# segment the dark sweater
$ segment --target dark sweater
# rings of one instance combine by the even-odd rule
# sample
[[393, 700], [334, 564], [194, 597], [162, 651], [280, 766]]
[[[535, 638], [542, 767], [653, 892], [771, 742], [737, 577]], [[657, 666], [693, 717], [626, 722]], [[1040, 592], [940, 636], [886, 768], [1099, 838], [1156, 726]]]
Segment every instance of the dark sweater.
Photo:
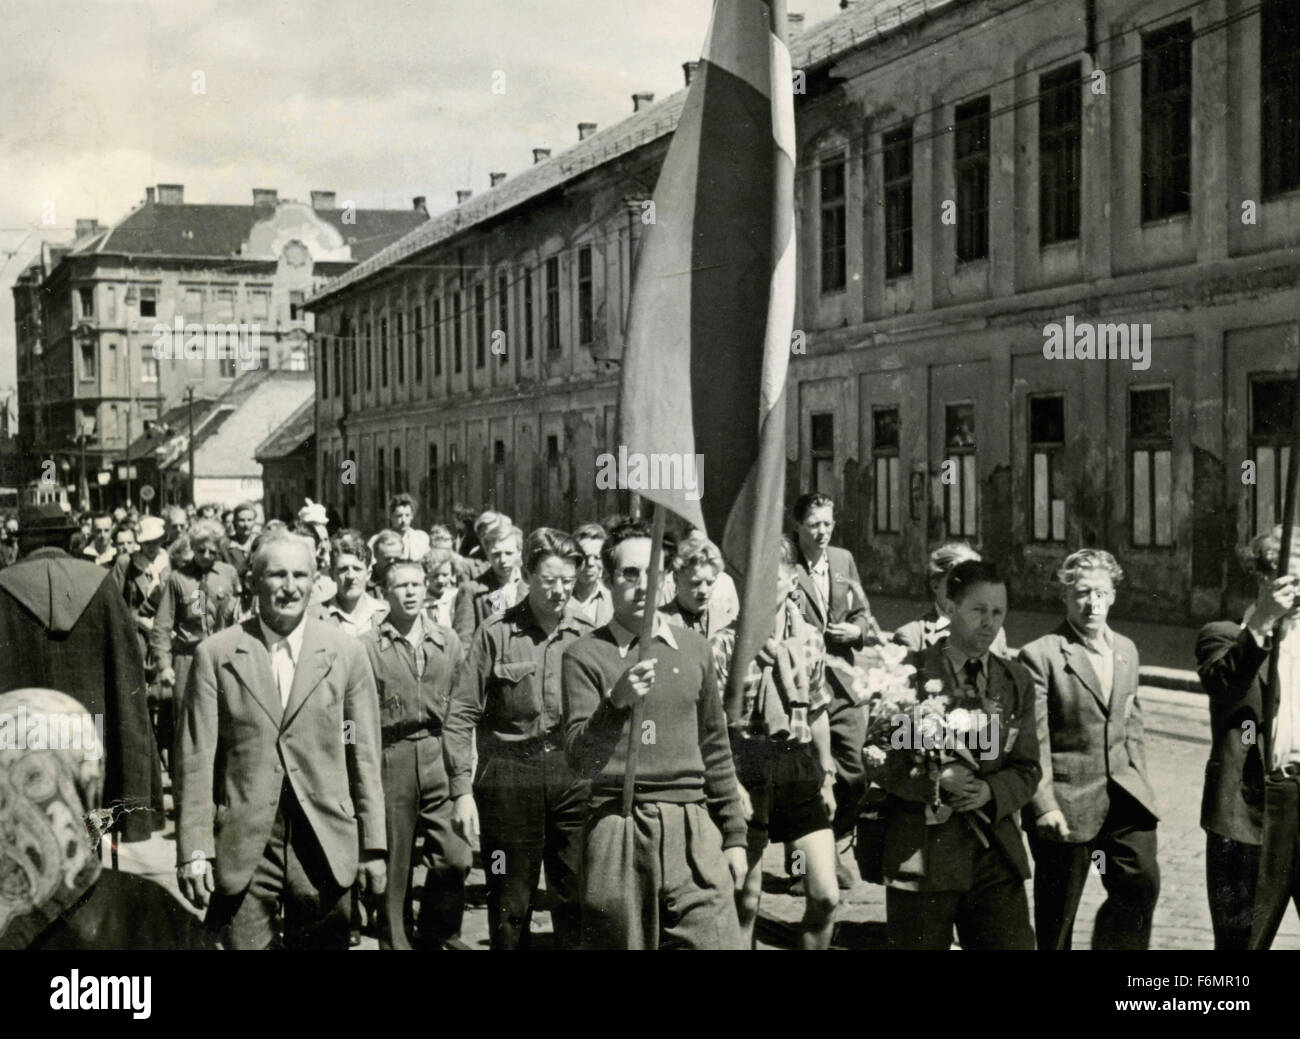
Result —
[[[677, 650], [657, 636], [651, 655], [657, 660], [655, 685], [644, 699], [635, 791], [636, 802], [705, 803], [723, 835], [723, 847], [744, 847], [746, 836], [723, 707], [707, 640], [692, 632], [674, 628]], [[592, 807], [621, 797], [627, 757], [627, 728], [633, 709], [614, 707], [607, 696], [624, 672], [638, 660], [636, 642], [623, 658], [608, 625], [574, 642], [564, 652], [561, 669], [564, 705], [565, 749], [570, 766], [582, 777], [592, 779]], [[651, 730], [654, 742], [646, 741]]]

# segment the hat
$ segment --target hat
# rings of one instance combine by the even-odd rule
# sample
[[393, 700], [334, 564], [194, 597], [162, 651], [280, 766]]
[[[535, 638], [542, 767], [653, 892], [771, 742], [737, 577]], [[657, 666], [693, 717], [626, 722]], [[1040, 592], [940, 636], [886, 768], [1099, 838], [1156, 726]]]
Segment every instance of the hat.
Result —
[[165, 535], [165, 523], [161, 518], [151, 515], [142, 517], [139, 522], [139, 532], [136, 541], [143, 543], [162, 539]]
[[24, 505], [19, 509], [19, 528], [21, 533], [56, 533], [65, 531], [69, 532], [79, 529], [69, 513], [63, 510], [58, 503], [51, 503]]
[[298, 519], [302, 522], [318, 526], [326, 526], [328, 522], [325, 506], [319, 503], [314, 503], [310, 498], [306, 498], [304, 507], [299, 510]]

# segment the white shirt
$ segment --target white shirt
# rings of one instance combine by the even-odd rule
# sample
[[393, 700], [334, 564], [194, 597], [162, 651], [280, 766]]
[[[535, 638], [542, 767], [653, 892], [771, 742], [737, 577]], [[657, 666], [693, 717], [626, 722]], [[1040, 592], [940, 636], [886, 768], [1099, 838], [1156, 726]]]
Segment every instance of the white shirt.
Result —
[[1071, 625], [1081, 641], [1084, 651], [1101, 685], [1101, 691], [1107, 703], [1110, 703], [1113, 689], [1114, 671], [1114, 654], [1110, 629], [1104, 627], [1099, 639], [1090, 640], [1087, 635]]
[[[615, 640], [621, 657], [625, 659], [633, 643], [639, 638], [640, 632], [632, 632], [622, 625], [616, 618], [612, 618], [609, 624], [610, 631]], [[679, 648], [671, 626], [660, 614], [656, 613], [653, 622], [653, 637], [657, 637], [675, 650]]]
[[358, 637], [371, 629], [373, 618], [386, 616], [388, 609], [387, 603], [363, 593], [354, 605], [351, 613], [345, 612], [338, 602], [336, 597], [326, 604], [330, 617], [335, 620], [341, 630]]
[[286, 636], [280, 636], [267, 626], [259, 616], [259, 624], [263, 640], [270, 657], [272, 672], [277, 683], [282, 709], [287, 707], [297, 665], [301, 658], [302, 646], [305, 633], [305, 625], [302, 621]]
[[[1282, 638], [1278, 656], [1278, 685], [1283, 694], [1277, 697], [1278, 708], [1270, 737], [1273, 750], [1271, 768], [1275, 769], [1289, 763], [1300, 763], [1300, 727], [1296, 724], [1300, 715], [1300, 705], [1296, 702], [1300, 695], [1300, 624], [1290, 618], [1283, 621], [1281, 628]], [[1271, 650], [1271, 630], [1255, 627], [1251, 622], [1255, 610], [1252, 605], [1243, 616], [1242, 623], [1262, 649]]]
[[830, 597], [830, 582], [828, 553], [824, 551], [817, 563], [809, 565], [809, 570], [815, 588], [820, 598], [824, 613], [829, 617]]
[[[430, 551], [430, 543], [428, 535], [423, 530], [413, 527], [398, 536], [402, 538], [403, 550], [401, 558], [419, 562]], [[379, 536], [378, 532], [369, 539], [368, 545], [373, 553], [375, 543]]]

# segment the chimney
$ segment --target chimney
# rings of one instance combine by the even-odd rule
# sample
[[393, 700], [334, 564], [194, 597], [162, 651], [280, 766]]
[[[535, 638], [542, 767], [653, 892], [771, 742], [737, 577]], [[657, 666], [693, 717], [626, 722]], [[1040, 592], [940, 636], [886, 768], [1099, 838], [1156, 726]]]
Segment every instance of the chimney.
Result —
[[500, 184], [508, 175], [504, 172], [490, 172], [490, 178], [491, 186], [494, 187]]
[[547, 148], [534, 148], [532, 153], [533, 155], [534, 164], [538, 164], [549, 158], [551, 154], [551, 149]]
[[426, 196], [416, 196], [412, 198], [413, 210], [427, 215], [428, 213], [426, 202]]
[[796, 12], [787, 12], [787, 34], [790, 39], [794, 39], [802, 35], [804, 30], [805, 14]]
[[599, 125], [593, 122], [580, 122], [577, 126], [579, 138], [580, 141], [586, 139], [595, 133]]
[[685, 80], [685, 84], [688, 88], [692, 83], [698, 71], [699, 65], [699, 60], [694, 60], [683, 63], [683, 68]]
[[311, 190], [310, 195], [313, 210], [332, 210], [336, 208], [336, 194], [334, 191], [318, 190]]
[[277, 203], [277, 189], [252, 188], [253, 204], [255, 207], [264, 206], [275, 206]]
[[633, 94], [632, 98], [634, 106], [634, 112], [638, 112], [647, 107], [653, 102], [655, 96], [653, 92], [639, 92]]
[[162, 205], [183, 205], [183, 184], [157, 184], [157, 204]]
[[152, 205], [155, 201], [155, 188], [149, 185], [146, 189], [146, 202]]
[[75, 236], [78, 240], [85, 236], [93, 234], [99, 230], [97, 218], [76, 218], [75, 225]]
[[473, 193], [471, 189], [461, 189], [456, 192], [458, 205], [463, 204], [471, 198]]

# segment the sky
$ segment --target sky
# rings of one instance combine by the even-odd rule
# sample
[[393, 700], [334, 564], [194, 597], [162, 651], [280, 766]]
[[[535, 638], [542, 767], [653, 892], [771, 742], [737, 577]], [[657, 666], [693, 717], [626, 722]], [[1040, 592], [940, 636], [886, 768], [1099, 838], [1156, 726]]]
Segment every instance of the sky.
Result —
[[[252, 187], [277, 188], [280, 197], [309, 202], [311, 189], [331, 190], [360, 207], [409, 207], [414, 196], [425, 195], [431, 214], [452, 207], [457, 189], [487, 190], [489, 170], [516, 172], [531, 164], [533, 147], [551, 147], [555, 155], [577, 141], [577, 122], [612, 125], [632, 113], [631, 93], [648, 89], [660, 100], [683, 86], [682, 62], [698, 58], [709, 22], [710, 0], [380, 0], [271, 2], [267, 0], [22, 0], [0, 0], [0, 236], [0, 400], [16, 386], [12, 285], [45, 240], [68, 241], [80, 216], [115, 224], [143, 199], [146, 185], [181, 183], [186, 202], [251, 204]], [[838, 0], [787, 0], [812, 25], [839, 12]]]

